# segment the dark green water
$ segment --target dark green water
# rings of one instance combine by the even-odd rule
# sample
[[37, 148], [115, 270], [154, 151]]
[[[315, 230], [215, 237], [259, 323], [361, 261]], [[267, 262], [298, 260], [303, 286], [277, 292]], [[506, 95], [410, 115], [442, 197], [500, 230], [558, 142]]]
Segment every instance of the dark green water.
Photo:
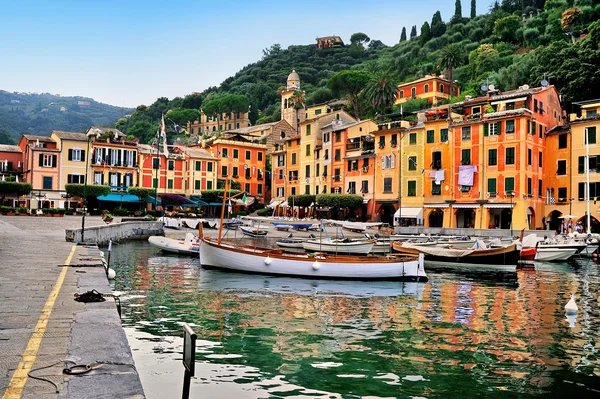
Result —
[[[118, 274], [113, 289], [122, 292], [123, 319], [147, 398], [180, 398], [183, 377], [181, 322], [190, 323], [198, 334], [196, 376], [192, 383], [191, 398], [261, 398], [272, 397], [367, 398], [414, 397], [440, 398], [505, 397], [600, 397], [600, 362], [597, 352], [600, 327], [600, 275], [597, 263], [583, 261], [572, 264], [538, 264], [535, 270], [519, 271], [514, 278], [502, 280], [457, 274], [429, 272], [430, 281], [425, 283], [379, 282], [337, 282], [249, 275], [203, 270], [193, 259], [166, 255], [144, 243], [114, 245], [111, 264]], [[576, 294], [579, 311], [572, 328], [563, 312], [571, 292]]]

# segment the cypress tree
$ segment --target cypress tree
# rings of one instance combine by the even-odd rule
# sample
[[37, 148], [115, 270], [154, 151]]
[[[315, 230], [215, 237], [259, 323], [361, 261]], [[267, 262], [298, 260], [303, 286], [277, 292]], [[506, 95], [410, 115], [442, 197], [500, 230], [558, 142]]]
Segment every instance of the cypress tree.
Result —
[[406, 27], [403, 27], [402, 30], [400, 40], [400, 42], [406, 41], [407, 39]]
[[461, 0], [456, 0], [455, 5], [455, 13], [453, 19], [458, 20], [462, 19], [462, 9]]
[[433, 16], [430, 28], [431, 28], [431, 37], [433, 38], [441, 36], [445, 33], [446, 29], [446, 26], [442, 20], [441, 14], [438, 10]]
[[476, 17], [476, 0], [471, 0], [471, 5], [470, 18], [473, 19]]
[[417, 29], [416, 25], [414, 25], [411, 30], [410, 37], [410, 39], [416, 38], [417, 34]]
[[428, 42], [431, 38], [430, 26], [428, 22], [424, 22], [421, 28], [421, 32], [419, 37], [419, 41], [421, 45], [423, 45]]

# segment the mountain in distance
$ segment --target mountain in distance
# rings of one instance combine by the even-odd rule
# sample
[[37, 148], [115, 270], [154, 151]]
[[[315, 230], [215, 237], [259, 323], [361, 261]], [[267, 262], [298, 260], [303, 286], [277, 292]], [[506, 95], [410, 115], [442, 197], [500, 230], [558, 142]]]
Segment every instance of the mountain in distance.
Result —
[[111, 126], [122, 116], [130, 114], [135, 110], [100, 103], [88, 97], [74, 96], [65, 97], [47, 93], [27, 93], [9, 92], [0, 90], [0, 144], [12, 144], [17, 142], [23, 134], [49, 135], [52, 130], [57, 130], [77, 132], [83, 132], [91, 126]]

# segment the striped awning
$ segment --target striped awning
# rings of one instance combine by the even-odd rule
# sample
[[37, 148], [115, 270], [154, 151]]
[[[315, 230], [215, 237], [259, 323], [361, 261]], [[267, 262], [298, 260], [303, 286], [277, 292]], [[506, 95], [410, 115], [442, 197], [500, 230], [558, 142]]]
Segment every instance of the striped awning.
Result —
[[424, 208], [448, 208], [450, 204], [446, 203], [430, 203], [428, 204], [423, 204]]
[[484, 208], [493, 209], [509, 209], [513, 208], [515, 204], [513, 203], [486, 203], [485, 205], [484, 203]]
[[458, 209], [475, 209], [480, 207], [480, 204], [472, 203], [456, 203], [452, 205], [453, 208]]

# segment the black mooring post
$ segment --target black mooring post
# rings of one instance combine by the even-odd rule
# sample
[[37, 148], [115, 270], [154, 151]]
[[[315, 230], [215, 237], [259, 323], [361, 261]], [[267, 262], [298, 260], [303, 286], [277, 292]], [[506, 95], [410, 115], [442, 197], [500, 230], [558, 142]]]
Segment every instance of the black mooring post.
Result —
[[113, 240], [109, 239], [108, 252], [107, 260], [107, 264], [105, 270], [107, 277], [108, 275], [108, 274], [110, 266], [110, 261], [112, 246], [112, 241]]
[[184, 322], [183, 326], [184, 332], [183, 359], [183, 364], [185, 369], [184, 376], [184, 381], [182, 397], [184, 399], [188, 399], [189, 395], [191, 379], [194, 375], [195, 371], [195, 352], [196, 340], [197, 336], [188, 324]]

